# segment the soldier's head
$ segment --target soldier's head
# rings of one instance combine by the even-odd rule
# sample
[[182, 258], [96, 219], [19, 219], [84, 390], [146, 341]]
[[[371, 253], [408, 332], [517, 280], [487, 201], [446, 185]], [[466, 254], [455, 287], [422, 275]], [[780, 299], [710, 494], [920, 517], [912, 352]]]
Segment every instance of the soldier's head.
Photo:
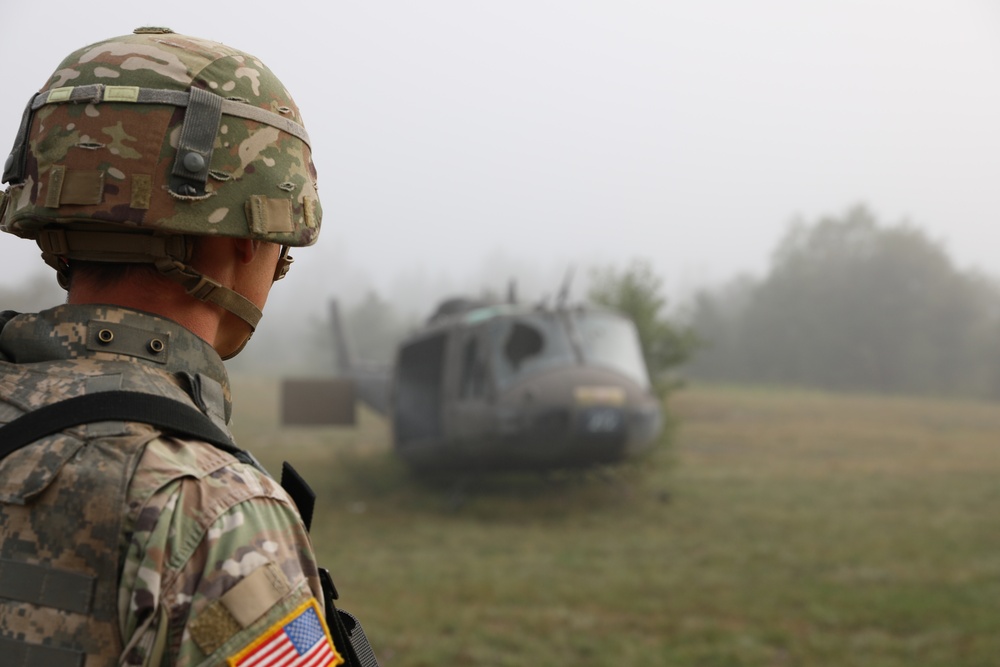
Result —
[[286, 249], [313, 244], [320, 233], [321, 212], [308, 138], [298, 108], [278, 78], [254, 56], [215, 42], [179, 35], [165, 28], [139, 28], [131, 35], [109, 39], [78, 50], [66, 57], [43, 88], [30, 99], [1, 179], [10, 186], [0, 197], [0, 229], [37, 242], [47, 263], [57, 270], [61, 284], [68, 288], [75, 275], [106, 284], [151, 273], [179, 283], [190, 296], [220, 306], [247, 331], [235, 345], [216, 346], [225, 359], [239, 351], [260, 318], [260, 294], [241, 294], [212, 273], [220, 243], [233, 245], [260, 265], [270, 263], [268, 278], [280, 279], [290, 262]]

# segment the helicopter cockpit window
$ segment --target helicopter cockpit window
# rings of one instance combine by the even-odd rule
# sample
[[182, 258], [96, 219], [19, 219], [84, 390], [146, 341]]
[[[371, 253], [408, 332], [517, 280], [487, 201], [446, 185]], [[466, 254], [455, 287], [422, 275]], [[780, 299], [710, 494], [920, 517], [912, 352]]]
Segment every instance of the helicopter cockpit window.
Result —
[[593, 311], [582, 311], [573, 314], [574, 326], [579, 334], [584, 357], [588, 363], [607, 367], [618, 371], [635, 381], [641, 386], [649, 388], [650, 382], [635, 327], [631, 321], [613, 313]]
[[525, 376], [551, 367], [573, 363], [574, 355], [566, 328], [553, 313], [540, 313], [527, 317], [496, 321], [493, 330], [496, 382], [501, 388]]
[[504, 348], [504, 353], [508, 361], [516, 371], [525, 361], [542, 352], [544, 344], [544, 340], [540, 331], [533, 326], [519, 322], [515, 324], [508, 335]]

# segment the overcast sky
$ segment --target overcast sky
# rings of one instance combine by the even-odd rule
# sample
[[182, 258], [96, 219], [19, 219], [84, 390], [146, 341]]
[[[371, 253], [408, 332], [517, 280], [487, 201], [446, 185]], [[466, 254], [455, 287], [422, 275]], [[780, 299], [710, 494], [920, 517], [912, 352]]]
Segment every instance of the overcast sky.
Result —
[[[257, 55], [284, 81], [302, 109], [313, 143], [325, 216], [320, 244], [302, 252], [283, 290], [325, 295], [371, 285], [390, 295], [466, 286], [474, 292], [514, 269], [551, 283], [572, 266], [621, 265], [638, 256], [650, 260], [674, 290], [720, 281], [742, 271], [761, 272], [787, 223], [797, 215], [812, 220], [863, 201], [886, 223], [908, 219], [945, 243], [958, 264], [1000, 273], [1000, 5], [992, 0], [718, 0], [705, 2], [549, 0], [285, 3], [143, 2], [91, 3], [58, 1], [6, 3], [0, 34], [5, 103], [0, 108], [0, 142], [5, 155], [25, 102], [72, 49], [146, 25], [166, 25], [178, 32], [214, 39]], [[6, 236], [0, 240], [0, 259], [8, 285], [40, 265], [34, 245]]]

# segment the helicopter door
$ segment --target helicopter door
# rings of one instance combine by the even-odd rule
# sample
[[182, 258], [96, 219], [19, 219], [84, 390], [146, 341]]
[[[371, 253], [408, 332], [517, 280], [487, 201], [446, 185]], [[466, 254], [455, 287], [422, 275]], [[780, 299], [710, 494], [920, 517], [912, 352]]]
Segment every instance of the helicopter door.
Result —
[[492, 424], [494, 394], [489, 371], [486, 345], [488, 341], [483, 327], [465, 330], [457, 339], [457, 374], [451, 413], [451, 421], [456, 439], [465, 440], [480, 438], [488, 434]]
[[398, 356], [396, 372], [395, 411], [394, 420], [397, 445], [402, 447], [422, 441], [437, 439], [442, 436], [443, 376], [446, 336], [441, 333], [420, 340], [402, 347]]

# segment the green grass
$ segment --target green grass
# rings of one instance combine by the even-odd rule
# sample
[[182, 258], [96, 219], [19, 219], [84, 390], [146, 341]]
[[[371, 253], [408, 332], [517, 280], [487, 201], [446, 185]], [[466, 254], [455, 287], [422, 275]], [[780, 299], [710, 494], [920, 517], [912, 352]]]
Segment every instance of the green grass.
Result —
[[418, 481], [391, 456], [387, 423], [363, 411], [358, 429], [279, 429], [275, 383], [259, 378], [236, 378], [237, 438], [276, 471], [282, 459], [290, 459], [320, 492], [313, 537], [322, 562], [334, 572], [344, 607], [360, 615], [384, 667], [447, 665], [811, 666], [996, 665], [1000, 654], [1000, 533], [995, 526], [1000, 502], [1000, 410], [990, 404], [715, 387], [687, 389], [671, 400], [680, 423], [673, 446], [606, 474], [508, 477], [476, 480], [457, 496], [453, 483]]

